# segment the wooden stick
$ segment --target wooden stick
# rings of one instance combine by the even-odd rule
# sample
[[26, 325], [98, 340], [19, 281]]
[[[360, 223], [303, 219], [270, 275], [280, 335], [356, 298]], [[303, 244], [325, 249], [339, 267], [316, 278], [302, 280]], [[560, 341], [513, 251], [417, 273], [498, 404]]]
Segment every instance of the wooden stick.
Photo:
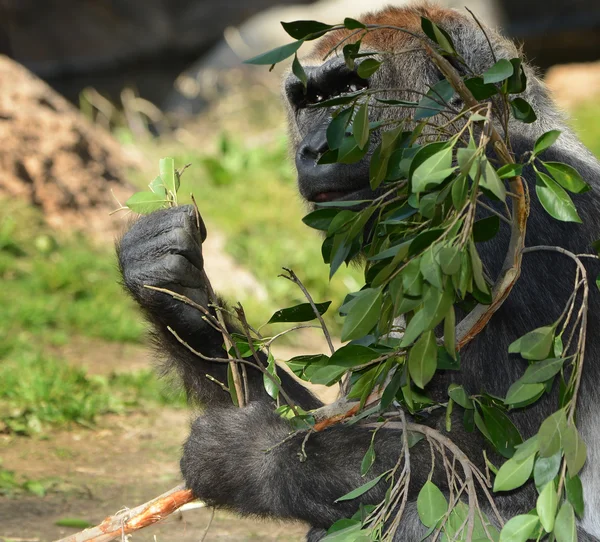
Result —
[[178, 486], [147, 502], [132, 509], [127, 509], [107, 518], [101, 523], [94, 527], [69, 536], [55, 542], [107, 542], [119, 538], [156, 523], [168, 516], [185, 504], [195, 500], [191, 490], [185, 489], [183, 485]]

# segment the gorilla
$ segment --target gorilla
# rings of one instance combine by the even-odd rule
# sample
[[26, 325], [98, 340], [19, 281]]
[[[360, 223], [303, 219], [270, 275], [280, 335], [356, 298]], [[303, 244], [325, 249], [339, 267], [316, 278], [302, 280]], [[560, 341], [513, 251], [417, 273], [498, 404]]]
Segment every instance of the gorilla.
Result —
[[[311, 525], [307, 540], [320, 541], [334, 521], [354, 515], [361, 504], [376, 504], [384, 499], [386, 487], [381, 483], [354, 500], [336, 501], [339, 497], [394, 466], [398, 458], [402, 430], [381, 428], [375, 439], [376, 460], [367, 478], [360, 477], [360, 463], [372, 439], [372, 429], [360, 424], [336, 424], [304, 441], [305, 433], [291, 435], [290, 423], [274, 412], [273, 401], [264, 390], [262, 373], [247, 366], [250, 403], [243, 408], [232, 407], [230, 396], [213, 380], [226, 382], [227, 364], [201, 359], [176, 340], [166, 327], [172, 328], [189, 345], [207, 358], [223, 358], [223, 336], [205, 321], [199, 311], [145, 285], [171, 289], [208, 308], [208, 294], [203, 272], [202, 244], [207, 234], [204, 225], [198, 223], [190, 206], [158, 211], [135, 222], [119, 243], [118, 256], [125, 285], [153, 326], [155, 343], [167, 364], [178, 372], [189, 395], [204, 407], [184, 447], [181, 468], [186, 485], [208, 505], [230, 509], [240, 514], [299, 520]], [[363, 40], [363, 49], [394, 53], [371, 78], [363, 79], [347, 67], [340, 53], [322, 60], [328, 51], [351, 31], [339, 30], [322, 38], [304, 63], [308, 81], [307, 93], [295, 75], [287, 74], [283, 87], [300, 193], [308, 203], [375, 198], [369, 184], [369, 159], [377, 142], [372, 140], [370, 150], [359, 164], [316, 164], [327, 148], [326, 129], [331, 116], [327, 108], [313, 108], [312, 104], [365, 87], [400, 89], [397, 98], [414, 99], [404, 88], [424, 93], [443, 78], [417, 40], [409, 34], [384, 29], [369, 33]], [[439, 371], [427, 388], [432, 398], [444, 402], [449, 383], [461, 384], [471, 393], [486, 392], [503, 398], [509, 386], [524, 372], [526, 361], [508, 354], [508, 345], [527, 331], [547, 324], [560, 315], [570, 295], [573, 266], [565, 256], [555, 252], [533, 252], [524, 255], [521, 277], [510, 295], [485, 328], [461, 353], [462, 371]], [[574, 135], [531, 66], [523, 64], [529, 82], [523, 97], [533, 106], [539, 120], [528, 125], [511, 119], [508, 128], [516, 160], [530, 152], [538, 136], [554, 128], [562, 132], [557, 144], [546, 151], [545, 159], [567, 163], [576, 168], [591, 186], [592, 192], [575, 199], [583, 224], [559, 222], [548, 216], [533, 197], [526, 245], [558, 245], [576, 254], [587, 253], [600, 234], [600, 164]], [[581, 474], [586, 504], [585, 514], [577, 526], [580, 541], [600, 540], [600, 415], [600, 292], [590, 292], [586, 358], [578, 404], [578, 428], [588, 447], [588, 461]], [[473, 73], [483, 73], [497, 58], [511, 59], [520, 55], [514, 44], [491, 29], [486, 36], [472, 19], [456, 11], [420, 4], [411, 7], [391, 8], [362, 17], [364, 23], [390, 25], [421, 33], [421, 15], [445, 30]], [[417, 542], [427, 535], [417, 515], [416, 496], [431, 471], [431, 452], [425, 440], [411, 448], [411, 489], [407, 506], [394, 541]], [[512, 419], [525, 439], [537, 432], [542, 421], [557, 408], [557, 389], [532, 406], [512, 412]], [[495, 499], [499, 510], [507, 518], [535, 507], [536, 493], [532, 483]], [[488, 447], [478, 432], [467, 432], [458, 417], [449, 436], [478, 466], [485, 468], [481, 452]], [[507, 227], [491, 242], [481, 244], [480, 253], [492, 278], [499, 273], [510, 235]], [[284, 371], [278, 371], [287, 394], [305, 410], [319, 408], [322, 402]], [[444, 413], [436, 410], [426, 419], [425, 424], [445, 432]], [[392, 110], [372, 108], [370, 121], [382, 120]], [[530, 165], [522, 174], [529, 188], [535, 186], [535, 176]], [[594, 278], [600, 271], [597, 260], [588, 260], [588, 270]], [[437, 487], [448, 490], [444, 475], [434, 472]], [[394, 109], [394, 115], [410, 115], [409, 109]], [[297, 454], [304, 443], [306, 460], [300, 461]]]

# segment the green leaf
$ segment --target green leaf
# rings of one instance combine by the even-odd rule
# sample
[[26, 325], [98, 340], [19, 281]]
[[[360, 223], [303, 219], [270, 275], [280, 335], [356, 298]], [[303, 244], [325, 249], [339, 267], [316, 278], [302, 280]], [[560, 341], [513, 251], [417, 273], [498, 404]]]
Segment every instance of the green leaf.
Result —
[[425, 280], [439, 290], [443, 290], [443, 280], [440, 266], [435, 260], [433, 247], [431, 247], [425, 251], [420, 260], [420, 270]]
[[424, 388], [434, 375], [437, 367], [437, 347], [435, 335], [433, 331], [429, 331], [421, 335], [421, 336], [410, 350], [408, 360], [408, 367], [410, 375], [414, 383], [420, 388]]
[[447, 146], [436, 154], [428, 158], [416, 168], [412, 176], [412, 192], [415, 193], [423, 192], [428, 187], [439, 184], [458, 168], [452, 166], [452, 147]]
[[357, 69], [357, 73], [360, 77], [364, 79], [368, 79], [372, 75], [379, 69], [382, 63], [381, 62], [371, 58], [369, 58], [362, 61], [359, 65]]
[[359, 29], [366, 29], [366, 26], [362, 23], [361, 22], [356, 20], [357, 19], [349, 18], [348, 17], [344, 19], [344, 27], [350, 30]]
[[335, 500], [334, 502], [340, 502], [348, 500], [352, 500], [362, 495], [370, 490], [376, 486], [383, 477], [387, 475], [389, 471], [386, 471], [370, 481], [364, 484], [350, 492]]
[[398, 366], [391, 380], [384, 390], [381, 400], [381, 405], [382, 409], [384, 409], [391, 404], [401, 386], [404, 379], [403, 371]]
[[156, 194], [162, 196], [167, 201], [167, 191], [161, 177], [157, 176], [149, 185], [150, 190]]
[[361, 40], [356, 41], [358, 42], [353, 43], [349, 43], [344, 46], [342, 50], [345, 62], [349, 70], [355, 70], [355, 59], [359, 52], [361, 44]]
[[576, 514], [581, 518], [584, 514], [585, 506], [584, 508], [583, 489], [579, 476], [569, 477], [568, 476], [565, 482], [565, 486], [568, 500], [572, 505]]
[[277, 399], [279, 392], [279, 386], [281, 385], [281, 381], [277, 373], [275, 359], [270, 352], [269, 354], [268, 359], [267, 369], [266, 367], [267, 372], [273, 376], [275, 380], [275, 382], [265, 374], [263, 374], [263, 382], [264, 388], [268, 395], [273, 399]]
[[264, 65], [274, 65], [295, 54], [304, 42], [302, 39], [297, 41], [293, 42], [266, 52], [244, 61], [245, 64]]
[[331, 223], [335, 216], [340, 212], [339, 209], [323, 208], [325, 209], [318, 209], [303, 217], [302, 221], [311, 228], [323, 231], [328, 231]]
[[483, 73], [483, 80], [484, 84], [498, 83], [507, 79], [514, 74], [514, 68], [512, 64], [509, 60], [504, 59], [500, 59], [491, 67]]
[[526, 441], [516, 447], [516, 450], [513, 456], [513, 459], [518, 462], [522, 462], [529, 457], [536, 454], [539, 448], [539, 443], [536, 435], [530, 438]]
[[524, 485], [529, 478], [533, 469], [535, 456], [531, 456], [519, 463], [513, 459], [509, 459], [501, 466], [495, 479], [493, 488], [494, 492], [503, 491], [509, 491], [515, 489]]
[[538, 434], [540, 456], [545, 457], [552, 456], [560, 450], [562, 442], [562, 435], [565, 433], [567, 425], [564, 408], [550, 415], [541, 425]]
[[420, 490], [417, 500], [417, 509], [420, 520], [427, 527], [434, 527], [437, 523], [446, 513], [448, 509], [448, 503], [445, 497], [438, 487], [428, 479]]
[[572, 505], [568, 502], [564, 502], [561, 507], [556, 517], [554, 529], [554, 533], [557, 542], [577, 542], [577, 536], [574, 512]]
[[62, 518], [53, 523], [57, 526], [74, 528], [79, 529], [86, 529], [94, 525], [89, 521], [77, 518]]
[[415, 107], [419, 104], [417, 102], [404, 100], [391, 99], [375, 98], [376, 101], [387, 105], [399, 106], [408, 107]]
[[431, 229], [424, 231], [415, 237], [411, 243], [409, 249], [409, 256], [415, 255], [427, 248], [443, 234], [444, 230], [440, 228]]
[[441, 291], [435, 288], [429, 288], [424, 297], [423, 302], [423, 308], [421, 312], [423, 315], [424, 320], [423, 321], [425, 330], [431, 330], [441, 322], [445, 317], [454, 300], [454, 295], [451, 287]]
[[485, 292], [490, 291], [484, 277], [483, 272], [483, 265], [480, 258], [474, 243], [471, 239], [468, 245], [470, 258], [472, 266], [473, 276], [475, 283], [480, 291]]
[[533, 155], [535, 156], [539, 154], [554, 144], [558, 138], [561, 134], [561, 130], [551, 130], [541, 135], [536, 141], [534, 146]]
[[564, 450], [566, 460], [569, 474], [572, 477], [577, 475], [583, 467], [586, 461], [587, 455], [587, 448], [577, 429], [574, 425], [568, 425], [562, 439], [562, 446]]
[[355, 116], [353, 123], [353, 133], [355, 141], [360, 149], [364, 148], [369, 138], [369, 130], [368, 111], [367, 104], [363, 103], [359, 108]]
[[522, 64], [522, 59], [518, 58], [514, 58], [509, 61], [513, 64], [514, 69], [513, 74], [504, 84], [505, 91], [510, 94], [518, 94], [522, 92], [526, 89], [527, 83], [527, 78], [523, 69]]
[[445, 53], [452, 55], [456, 54], [450, 35], [447, 32], [425, 17], [421, 17], [421, 27], [423, 31], [433, 42], [438, 44]]
[[519, 120], [525, 123], [532, 123], [536, 121], [537, 117], [533, 109], [530, 104], [521, 98], [515, 98], [509, 102], [511, 109], [513, 115], [515, 119]]
[[307, 88], [307, 84], [308, 78], [306, 73], [303, 67], [300, 63], [298, 59], [297, 54], [295, 54], [294, 59], [292, 65], [292, 71], [295, 76], [301, 81], [305, 89]]
[[551, 325], [538, 328], [526, 334], [509, 345], [509, 354], [520, 353], [523, 358], [530, 360], [542, 360], [548, 357], [552, 351], [554, 340], [555, 326]]
[[368, 472], [372, 466], [375, 461], [376, 457], [374, 447], [374, 442], [372, 439], [370, 445], [367, 451], [363, 457], [361, 464], [361, 476], [365, 476]]
[[320, 22], [307, 20], [300, 20], [287, 23], [288, 22], [280, 22], [285, 31], [293, 38], [299, 40], [309, 40], [318, 38], [326, 31], [332, 28], [332, 26]]
[[518, 430], [507, 415], [497, 407], [480, 403], [479, 407], [482, 411], [487, 431], [487, 437], [501, 455], [508, 458], [512, 457], [515, 451], [516, 446], [522, 443], [522, 438]]
[[444, 346], [447, 353], [455, 360], [457, 356], [456, 349], [456, 317], [454, 307], [451, 305], [444, 319]]
[[450, 383], [448, 390], [448, 395], [458, 404], [462, 407], [466, 409], [470, 410], [474, 409], [473, 401], [469, 397], [465, 390], [464, 390], [463, 386], [454, 383]]
[[524, 167], [522, 164], [518, 164], [506, 164], [497, 170], [498, 176], [502, 179], [512, 178], [521, 175]]
[[460, 175], [452, 184], [452, 203], [456, 209], [462, 209], [467, 199], [469, 186], [468, 185], [468, 181], [466, 175]]
[[441, 111], [445, 110], [446, 106], [453, 96], [455, 92], [448, 80], [444, 79], [434, 85], [419, 102], [418, 106], [415, 111], [413, 117], [415, 121], [421, 120], [436, 115]]
[[570, 165], [558, 162], [542, 162], [552, 178], [568, 191], [579, 194], [584, 193], [590, 190], [590, 186], [583, 179], [576, 169], [571, 166]]
[[[310, 303], [303, 303], [287, 308], [278, 310], [273, 314], [268, 323], [299, 322], [305, 322], [313, 320], [317, 318], [315, 312]], [[328, 309], [331, 304], [331, 301], [320, 303], [316, 303], [315, 306], [320, 315], [324, 314]]]
[[461, 254], [458, 248], [454, 246], [448, 246], [441, 248], [437, 254], [438, 261], [444, 274], [449, 275], [453, 275], [460, 271], [461, 259]]
[[175, 196], [179, 189], [179, 176], [176, 174], [174, 162], [173, 158], [166, 157], [159, 161], [159, 168], [160, 176], [166, 189], [171, 196]]
[[540, 202], [546, 211], [554, 218], [560, 221], [582, 223], [581, 219], [578, 214], [575, 205], [565, 190], [550, 177], [542, 172], [536, 171], [536, 193]]
[[500, 534], [499, 542], [524, 542], [530, 538], [539, 522], [538, 516], [528, 514], [526, 515], [519, 515], [512, 518], [505, 524]]
[[558, 504], [558, 496], [553, 482], [550, 482], [545, 485], [537, 499], [536, 508], [542, 526], [546, 532], [550, 532], [554, 529], [555, 517]]
[[346, 371], [369, 362], [376, 358], [379, 354], [375, 351], [367, 347], [359, 345], [349, 344], [338, 349], [329, 359], [325, 358], [322, 365], [316, 366], [314, 370], [307, 371], [310, 383], [317, 384], [331, 385], [339, 380]]
[[376, 324], [379, 318], [383, 299], [383, 294], [381, 288], [368, 288], [360, 292], [357, 297], [344, 321], [341, 337], [342, 341], [346, 341], [360, 338], [367, 334]]
[[345, 109], [332, 119], [327, 129], [326, 134], [328, 146], [330, 150], [339, 149], [344, 139], [348, 125], [352, 115], [353, 108], [350, 107]]
[[493, 215], [474, 222], [473, 228], [473, 237], [475, 242], [485, 242], [495, 237], [499, 230], [500, 226], [500, 220], [498, 216]]
[[500, 201], [504, 201], [506, 197], [506, 190], [503, 182], [490, 162], [486, 159], [482, 159], [481, 168], [482, 166], [481, 176], [479, 182], [480, 186], [492, 192]]
[[538, 489], [540, 489], [548, 483], [554, 480], [560, 469], [562, 458], [562, 454], [560, 451], [549, 457], [538, 457], [535, 463], [534, 470], [534, 481]]
[[498, 87], [492, 84], [485, 84], [482, 77], [475, 77], [474, 78], [466, 79], [464, 82], [467, 87], [473, 95], [476, 100], [481, 101], [486, 100], [495, 95], [499, 93]]
[[520, 380], [526, 383], [538, 383], [545, 382], [557, 374], [561, 369], [565, 361], [565, 358], [551, 358], [540, 362], [530, 365], [523, 376]]
[[519, 379], [511, 385], [507, 393], [505, 401], [506, 405], [517, 405], [521, 403], [524, 403], [541, 394], [544, 390], [544, 385], [540, 383], [526, 383]]
[[149, 191], [144, 191], [142, 192], [138, 192], [134, 194], [125, 202], [125, 206], [129, 208], [133, 211], [139, 214], [149, 214], [157, 210], [168, 207], [169, 201], [165, 196]]

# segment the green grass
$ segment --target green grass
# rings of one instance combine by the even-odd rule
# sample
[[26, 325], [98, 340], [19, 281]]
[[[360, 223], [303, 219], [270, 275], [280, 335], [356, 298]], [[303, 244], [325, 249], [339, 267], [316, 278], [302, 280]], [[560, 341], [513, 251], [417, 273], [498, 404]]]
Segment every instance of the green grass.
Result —
[[577, 106], [572, 113], [572, 125], [583, 141], [590, 150], [600, 157], [600, 97], [593, 100], [587, 101]]
[[3, 286], [0, 290], [0, 349], [0, 357], [7, 346], [2, 338], [25, 334], [53, 342], [63, 342], [71, 333], [120, 342], [138, 342], [143, 335], [144, 325], [133, 303], [127, 296], [118, 282], [119, 278], [113, 251], [108, 248], [93, 248], [82, 236], [56, 237], [44, 224], [41, 216], [32, 209], [16, 201], [0, 200], [0, 241], [0, 278]]
[[14, 345], [13, 353], [0, 361], [0, 424], [13, 433], [29, 435], [43, 432], [51, 426], [67, 426], [73, 424], [92, 426], [100, 415], [110, 413], [121, 413], [134, 409], [139, 410], [158, 405], [184, 406], [185, 402], [182, 394], [174, 392], [164, 381], [159, 381], [152, 371], [148, 370], [133, 373], [113, 374], [106, 376], [89, 375], [81, 368], [72, 366], [61, 359], [46, 354], [32, 345], [23, 342]]
[[144, 335], [145, 326], [134, 304], [120, 286], [114, 251], [108, 247], [94, 247], [80, 235], [58, 236], [46, 226], [39, 212], [19, 201], [0, 200], [0, 329], [0, 427], [15, 433], [29, 434], [43, 431], [50, 427], [74, 423], [92, 425], [101, 414], [164, 404], [182, 405], [181, 396], [171, 396], [151, 371], [106, 377], [88, 376], [83, 369], [71, 365], [53, 354], [53, 346], [66, 344], [73, 335], [92, 337], [119, 342], [140, 342]]
[[[223, 136], [217, 152], [212, 155], [201, 155], [196, 152], [184, 151], [174, 155], [177, 168], [188, 163], [192, 166], [183, 174], [180, 203], [188, 200], [182, 195], [193, 192], [210, 234], [210, 227], [216, 227], [227, 236], [226, 249], [240, 265], [251, 271], [267, 290], [269, 302], [260, 302], [252, 298], [241, 299], [250, 320], [258, 325], [267, 321], [274, 311], [305, 300], [298, 288], [279, 276], [282, 266], [292, 268], [303, 282], [317, 302], [333, 299], [332, 308], [326, 317], [333, 331], [339, 330], [340, 321], [335, 315], [335, 307], [339, 306], [347, 292], [359, 289], [362, 272], [356, 269], [342, 269], [328, 282], [329, 266], [323, 263], [320, 251], [322, 240], [318, 233], [303, 224], [302, 217], [308, 212], [297, 191], [295, 177], [288, 155], [286, 139], [283, 135], [269, 144], [254, 149]], [[162, 155], [160, 149], [153, 150], [158, 170], [158, 160]], [[150, 181], [144, 178], [140, 186]]]

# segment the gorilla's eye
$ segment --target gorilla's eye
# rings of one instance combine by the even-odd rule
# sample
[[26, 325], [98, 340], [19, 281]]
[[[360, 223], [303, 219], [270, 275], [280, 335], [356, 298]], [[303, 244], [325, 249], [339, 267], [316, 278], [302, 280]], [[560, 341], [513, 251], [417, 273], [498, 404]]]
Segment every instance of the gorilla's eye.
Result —
[[322, 94], [318, 93], [314, 95], [313, 101], [314, 103], [318, 103], [323, 101], [325, 98], [326, 97]]

